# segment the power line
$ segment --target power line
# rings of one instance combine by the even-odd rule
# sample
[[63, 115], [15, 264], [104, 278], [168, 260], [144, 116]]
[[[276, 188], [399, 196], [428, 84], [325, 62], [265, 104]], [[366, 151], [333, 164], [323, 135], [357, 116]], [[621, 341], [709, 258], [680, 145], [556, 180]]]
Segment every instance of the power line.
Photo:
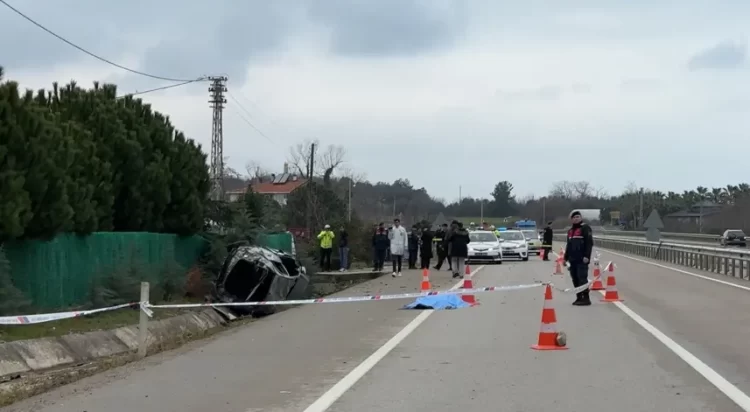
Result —
[[[252, 128], [259, 134], [268, 140], [269, 142], [274, 143], [274, 141], [253, 124], [253, 123], [240, 113], [235, 110], [235, 111], [242, 120]], [[232, 94], [231, 92], [226, 92], [230, 97], [248, 116], [252, 117], [251, 115], [242, 105]]]
[[191, 80], [170, 78], [150, 74], [132, 69], [116, 63], [105, 58], [97, 55], [75, 44], [52, 31], [25, 14], [8, 3], [4, 0], [0, 0], [1, 5], [2, 4], [20, 16], [41, 29], [72, 47], [96, 59], [131, 73], [155, 79], [176, 82], [191, 82], [197, 80], [203, 80], [204, 78], [195, 79]]
[[186, 81], [181, 83], [150, 89], [142, 91], [138, 91], [120, 96], [117, 97], [118, 99], [128, 97], [136, 96], [169, 89], [179, 87], [196, 82], [200, 81], [204, 81], [206, 79], [196, 79], [194, 80]]

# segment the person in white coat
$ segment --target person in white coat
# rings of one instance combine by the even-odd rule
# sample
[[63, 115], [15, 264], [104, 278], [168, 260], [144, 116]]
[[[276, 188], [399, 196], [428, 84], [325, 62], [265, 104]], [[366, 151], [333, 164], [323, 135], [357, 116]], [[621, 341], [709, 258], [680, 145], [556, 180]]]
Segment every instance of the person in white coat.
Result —
[[401, 277], [402, 260], [405, 252], [408, 246], [408, 237], [406, 229], [400, 225], [400, 219], [394, 219], [394, 224], [392, 228], [389, 232], [390, 248], [393, 270], [392, 277]]

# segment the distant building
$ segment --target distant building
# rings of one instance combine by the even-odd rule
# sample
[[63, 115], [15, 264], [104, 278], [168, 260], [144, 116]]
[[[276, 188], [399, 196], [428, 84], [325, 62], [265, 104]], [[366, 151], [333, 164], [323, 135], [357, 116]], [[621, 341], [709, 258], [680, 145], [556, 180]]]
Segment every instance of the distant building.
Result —
[[[307, 180], [295, 174], [288, 173], [288, 164], [284, 163], [284, 173], [278, 175], [274, 174], [268, 179], [259, 179], [251, 183], [250, 185], [255, 193], [271, 196], [276, 202], [283, 206], [287, 204], [288, 196], [296, 190], [303, 186]], [[231, 202], [239, 200], [246, 192], [246, 188], [226, 192], [226, 199]]]
[[681, 224], [699, 224], [700, 221], [705, 218], [719, 213], [722, 209], [722, 205], [708, 201], [701, 201], [684, 210], [666, 215], [663, 220], [674, 222]]

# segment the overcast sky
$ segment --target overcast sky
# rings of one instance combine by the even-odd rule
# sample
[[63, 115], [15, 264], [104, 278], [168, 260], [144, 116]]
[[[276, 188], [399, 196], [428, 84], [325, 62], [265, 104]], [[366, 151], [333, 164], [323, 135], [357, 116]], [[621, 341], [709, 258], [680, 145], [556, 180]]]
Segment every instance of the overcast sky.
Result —
[[[206, 74], [226, 74], [231, 95], [224, 115], [225, 152], [233, 168], [243, 170], [247, 161], [255, 161], [272, 171], [281, 171], [289, 146], [309, 138], [346, 147], [349, 165], [372, 180], [391, 181], [402, 177], [449, 201], [457, 198], [460, 185], [464, 196], [488, 196], [496, 180], [511, 180], [518, 194], [545, 194], [554, 180], [587, 180], [615, 194], [631, 181], [651, 189], [674, 190], [747, 181], [750, 147], [750, 84], [747, 43], [750, 3], [744, 0], [523, 0], [271, 0], [128, 0], [6, 0], [42, 24], [87, 49], [126, 66], [164, 77], [191, 78]], [[94, 79], [117, 83], [123, 93], [170, 84], [129, 73], [96, 60], [64, 44], [0, 5], [0, 62], [8, 76], [33, 89], [72, 79], [88, 86]], [[196, 84], [143, 96], [208, 151], [212, 132], [206, 84]], [[262, 131], [266, 138], [248, 126], [240, 113]]]

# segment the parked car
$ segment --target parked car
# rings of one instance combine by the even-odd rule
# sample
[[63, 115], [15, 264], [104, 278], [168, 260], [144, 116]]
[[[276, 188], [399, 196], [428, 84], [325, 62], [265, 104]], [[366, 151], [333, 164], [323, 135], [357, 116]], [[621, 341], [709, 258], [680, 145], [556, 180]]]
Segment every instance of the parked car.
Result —
[[503, 257], [500, 243], [497, 236], [492, 231], [477, 230], [469, 232], [470, 243], [468, 245], [468, 256], [467, 261], [473, 262], [480, 261], [502, 263]]
[[540, 255], [542, 248], [542, 241], [538, 235], [535, 230], [522, 230], [523, 234], [526, 236], [528, 249], [529, 254], [535, 254]]
[[745, 247], [747, 246], [745, 233], [741, 230], [734, 230], [730, 229], [725, 231], [720, 238], [720, 244], [723, 246], [734, 246]]
[[519, 259], [523, 261], [528, 261], [529, 257], [528, 255], [529, 251], [525, 235], [520, 230], [507, 230], [505, 231], [498, 231], [497, 234], [501, 244], [503, 257], [505, 259], [512, 258]]

